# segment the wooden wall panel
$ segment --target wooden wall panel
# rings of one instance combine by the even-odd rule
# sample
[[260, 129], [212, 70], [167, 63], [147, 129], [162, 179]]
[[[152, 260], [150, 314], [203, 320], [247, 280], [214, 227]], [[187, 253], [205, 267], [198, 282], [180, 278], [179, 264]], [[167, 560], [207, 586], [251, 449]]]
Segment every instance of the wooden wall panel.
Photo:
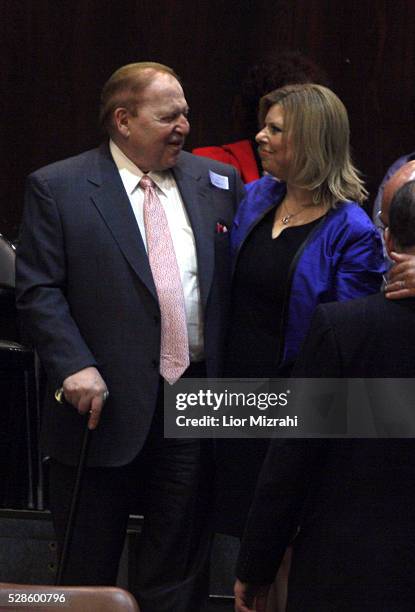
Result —
[[372, 193], [387, 166], [397, 156], [415, 148], [414, 120], [415, 34], [415, 3], [411, 0], [289, 0], [213, 0], [209, 3], [200, 0], [0, 0], [0, 71], [2, 120], [0, 126], [2, 169], [0, 176], [0, 231], [12, 238], [16, 237], [21, 214], [24, 177], [28, 172], [44, 164], [94, 146], [100, 138], [96, 120], [100, 87], [114, 69], [126, 62], [149, 59], [169, 64], [181, 75], [191, 108], [192, 129], [187, 147], [228, 141], [232, 136], [230, 113], [233, 96], [247, 67], [261, 57], [278, 53], [284, 49], [299, 49], [327, 69], [333, 88], [345, 102], [351, 117], [353, 147], [357, 163], [364, 172]]

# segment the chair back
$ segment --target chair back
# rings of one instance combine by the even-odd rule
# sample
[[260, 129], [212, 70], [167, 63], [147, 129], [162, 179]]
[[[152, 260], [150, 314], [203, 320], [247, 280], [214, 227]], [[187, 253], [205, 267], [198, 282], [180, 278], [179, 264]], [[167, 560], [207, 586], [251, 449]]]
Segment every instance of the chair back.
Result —
[[14, 245], [10, 242], [0, 233], [0, 287], [14, 289], [15, 285], [15, 262], [16, 254]]
[[16, 255], [15, 248], [4, 236], [0, 234], [0, 339], [7, 340], [18, 341], [19, 337], [17, 326], [16, 310], [15, 305], [15, 261]]
[[[0, 583], [0, 610], [7, 609], [6, 604], [11, 605], [10, 595], [16, 603], [16, 610], [19, 609], [17, 601], [20, 600], [20, 606], [25, 600], [28, 604], [28, 596], [33, 604], [33, 609], [43, 609], [52, 612], [61, 612], [65, 610], [72, 612], [139, 612], [138, 604], [132, 594], [123, 589], [115, 587], [85, 586], [62, 586], [28, 585], [9, 583]], [[31, 608], [22, 606], [22, 610]], [[40, 606], [45, 602], [45, 607]]]

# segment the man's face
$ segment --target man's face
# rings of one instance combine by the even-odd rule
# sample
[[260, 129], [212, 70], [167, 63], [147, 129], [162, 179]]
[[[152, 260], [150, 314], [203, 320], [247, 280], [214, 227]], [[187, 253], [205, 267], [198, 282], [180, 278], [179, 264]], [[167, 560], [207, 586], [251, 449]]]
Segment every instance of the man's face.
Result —
[[165, 170], [172, 167], [176, 164], [178, 157], [190, 128], [187, 117], [189, 109], [181, 85], [172, 75], [165, 73], [156, 73], [152, 81], [144, 90], [138, 99], [137, 116], [133, 115], [127, 111], [126, 119], [128, 130], [127, 137], [123, 139], [122, 148], [127, 156], [143, 171], [160, 170]]

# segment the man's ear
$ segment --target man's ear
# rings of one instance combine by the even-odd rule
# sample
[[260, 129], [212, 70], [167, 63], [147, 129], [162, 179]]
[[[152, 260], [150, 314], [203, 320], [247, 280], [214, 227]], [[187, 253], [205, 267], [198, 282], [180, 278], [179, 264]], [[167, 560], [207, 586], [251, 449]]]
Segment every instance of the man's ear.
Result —
[[113, 116], [114, 126], [117, 132], [124, 138], [128, 138], [130, 134], [129, 121], [130, 115], [128, 110], [124, 107], [117, 107], [114, 111]]
[[384, 241], [387, 252], [390, 257], [390, 252], [395, 250], [395, 245], [393, 237], [390, 231], [389, 227], [386, 227], [384, 231]]

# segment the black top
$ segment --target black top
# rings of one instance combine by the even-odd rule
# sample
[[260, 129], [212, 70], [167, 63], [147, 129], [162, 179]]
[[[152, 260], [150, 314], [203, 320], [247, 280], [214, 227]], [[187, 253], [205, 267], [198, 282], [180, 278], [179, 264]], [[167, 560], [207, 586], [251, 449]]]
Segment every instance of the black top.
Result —
[[247, 238], [241, 249], [238, 259], [234, 276], [232, 295], [232, 321], [229, 334], [225, 371], [225, 377], [260, 377], [267, 378], [279, 376], [277, 366], [281, 336], [281, 325], [282, 311], [287, 288], [290, 265], [297, 251], [319, 220], [300, 226], [286, 227], [276, 239], [271, 238], [275, 212], [274, 207], [262, 218]]
[[[280, 340], [282, 311], [289, 278], [290, 264], [304, 241], [320, 219], [305, 225], [286, 228], [276, 239], [272, 239], [272, 229], [275, 213], [275, 206], [258, 223], [242, 245], [235, 270], [232, 297], [232, 314], [226, 355], [225, 376], [237, 378], [259, 378], [286, 377], [290, 372], [277, 369]], [[224, 439], [215, 441], [215, 455], [217, 467], [215, 488], [216, 500], [215, 526], [217, 531], [241, 537], [260, 469], [267, 450], [269, 439]]]

